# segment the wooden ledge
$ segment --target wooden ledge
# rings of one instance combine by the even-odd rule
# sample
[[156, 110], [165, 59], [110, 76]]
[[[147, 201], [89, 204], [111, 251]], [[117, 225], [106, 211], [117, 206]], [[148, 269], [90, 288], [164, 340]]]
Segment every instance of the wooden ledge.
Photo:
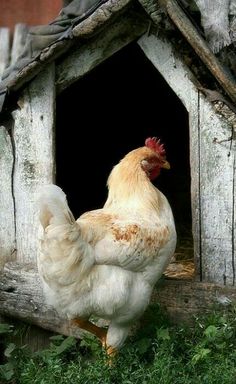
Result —
[[[54, 310], [45, 304], [39, 276], [35, 267], [31, 265], [23, 265], [19, 263], [12, 262], [7, 264], [0, 275], [0, 314], [10, 317], [16, 318], [41, 327], [45, 329], [67, 335], [72, 335], [79, 338], [82, 334], [76, 328], [72, 328], [67, 320], [60, 318]], [[182, 321], [191, 322], [193, 316], [209, 310], [216, 304], [223, 306], [236, 302], [236, 287], [231, 287], [221, 286], [214, 284], [191, 281], [171, 280], [161, 279], [155, 288], [152, 297], [151, 303], [158, 303], [166, 309], [170, 317], [170, 319], [177, 323]]]

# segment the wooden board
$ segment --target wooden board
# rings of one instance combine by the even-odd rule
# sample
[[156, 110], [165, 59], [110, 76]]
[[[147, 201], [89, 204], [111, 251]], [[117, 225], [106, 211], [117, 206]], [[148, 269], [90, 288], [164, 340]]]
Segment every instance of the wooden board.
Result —
[[5, 28], [4, 26], [4, 28], [0, 28], [0, 79], [1, 81], [2, 74], [5, 69], [9, 64], [10, 56], [10, 32], [9, 28]]
[[232, 134], [232, 130], [225, 120], [217, 115], [212, 106], [201, 96], [199, 105], [200, 133], [200, 151], [199, 155], [200, 181], [199, 189], [200, 197], [201, 221], [201, 253], [202, 277], [203, 281], [214, 282], [227, 285], [235, 285], [235, 265], [234, 230], [235, 226], [234, 187], [235, 181], [234, 177], [235, 163], [235, 141], [229, 140]]
[[[0, 277], [0, 314], [20, 319], [29, 323], [37, 325], [45, 329], [67, 335], [72, 335], [79, 337], [83, 334], [76, 328], [71, 326], [67, 320], [60, 318], [56, 312], [45, 304], [37, 271], [33, 268], [25, 267], [25, 265], [17, 263], [9, 263]], [[223, 308], [230, 303], [236, 303], [236, 289], [214, 284], [189, 281], [166, 280], [164, 279], [159, 281], [153, 292], [151, 302], [160, 304], [167, 312], [172, 320], [179, 323], [186, 322], [191, 322], [194, 316], [211, 310], [215, 306]]]
[[3, 273], [0, 273], [0, 314], [22, 320], [36, 325], [46, 329], [67, 335], [73, 334], [76, 336], [81, 336], [80, 332], [70, 326], [68, 321], [59, 317], [53, 309], [45, 304], [39, 276], [36, 268], [31, 265], [26, 266], [25, 263], [9, 263], [5, 268]]
[[[169, 85], [180, 99], [188, 111], [189, 113], [189, 128], [190, 146], [189, 150], [190, 154], [191, 184], [192, 218], [193, 216], [192, 227], [194, 246], [194, 250], [196, 270], [197, 271], [196, 275], [199, 280], [201, 274], [200, 259], [201, 248], [200, 243], [200, 224], [199, 191], [199, 147], [197, 143], [199, 142], [199, 116], [198, 112], [199, 98], [199, 92], [191, 81], [192, 75], [189, 70], [180, 59], [176, 56], [170, 43], [160, 37], [152, 35], [143, 35], [137, 42], [147, 57], [161, 74]], [[181, 127], [179, 133], [181, 136]]]
[[128, 13], [117, 19], [114, 23], [110, 25], [98, 35], [92, 39], [81, 45], [81, 44], [69, 55], [56, 67], [56, 76], [57, 92], [59, 93], [69, 86], [71, 84], [79, 79], [109, 57], [122, 48], [144, 33], [147, 29], [148, 22], [146, 18], [141, 16], [133, 11], [132, 13]]
[[0, 176], [1, 174], [0, 183], [0, 270], [2, 269], [6, 261], [14, 260], [15, 254], [15, 233], [14, 210], [14, 198], [12, 192], [12, 178], [14, 163], [14, 156], [12, 144], [10, 135], [7, 130], [5, 126], [0, 126]]
[[191, 190], [194, 246], [195, 260], [199, 280], [228, 285], [235, 285], [235, 197], [235, 140], [230, 140], [232, 129], [226, 120], [216, 113], [212, 105], [199, 93], [192, 80], [193, 76], [188, 69], [179, 59], [168, 42], [154, 35], [144, 35], [137, 41], [144, 52], [184, 104], [189, 113], [190, 133]]
[[24, 48], [25, 43], [28, 30], [28, 28], [25, 24], [21, 23], [19, 23], [15, 25], [14, 32], [12, 47], [11, 54], [11, 65], [15, 63], [20, 55], [21, 55]]
[[16, 232], [17, 254], [17, 260], [20, 261], [36, 263], [38, 248], [39, 229], [38, 210], [36, 202], [37, 198], [37, 194], [41, 185], [53, 182], [55, 169], [54, 148], [54, 123], [55, 101], [54, 72], [54, 64], [51, 64], [46, 70], [39, 74], [35, 80], [23, 91], [18, 102], [19, 108], [15, 113], [15, 125], [13, 134], [13, 138], [15, 145], [15, 161], [13, 190], [15, 202], [16, 218]]

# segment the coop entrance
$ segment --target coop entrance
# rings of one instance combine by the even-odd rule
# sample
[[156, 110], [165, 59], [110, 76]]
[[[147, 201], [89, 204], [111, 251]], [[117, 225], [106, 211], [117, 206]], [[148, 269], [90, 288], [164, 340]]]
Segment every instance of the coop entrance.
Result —
[[193, 246], [191, 226], [190, 168], [189, 159], [189, 140], [188, 113], [179, 99], [156, 69], [147, 58], [136, 43], [132, 43], [111, 57], [65, 91], [57, 99], [56, 155], [57, 169], [56, 183], [66, 192], [71, 209], [76, 217], [86, 211], [102, 207], [107, 197], [106, 180], [113, 166], [129, 151], [144, 144], [145, 137], [154, 136], [159, 137], [165, 145], [168, 159], [171, 165], [171, 171], [163, 171], [156, 183], [157, 187], [167, 196], [172, 207], [177, 227], [178, 241], [175, 258], [177, 262], [172, 264], [166, 275], [173, 278], [191, 277], [193, 270]]

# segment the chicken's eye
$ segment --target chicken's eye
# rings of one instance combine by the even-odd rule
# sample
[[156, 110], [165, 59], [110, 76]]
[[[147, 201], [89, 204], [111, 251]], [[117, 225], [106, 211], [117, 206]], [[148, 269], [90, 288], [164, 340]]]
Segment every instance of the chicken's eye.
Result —
[[143, 159], [141, 162], [141, 165], [144, 170], [147, 171], [150, 167], [149, 161], [147, 159]]

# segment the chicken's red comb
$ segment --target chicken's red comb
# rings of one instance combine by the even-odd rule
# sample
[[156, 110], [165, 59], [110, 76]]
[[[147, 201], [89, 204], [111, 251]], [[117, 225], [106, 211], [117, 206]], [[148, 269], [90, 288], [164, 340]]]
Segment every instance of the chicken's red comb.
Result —
[[146, 146], [154, 151], [158, 153], [162, 156], [164, 157], [166, 154], [164, 146], [164, 144], [161, 144], [160, 139], [158, 139], [155, 137], [151, 138], [147, 138], [145, 141], [145, 146]]

